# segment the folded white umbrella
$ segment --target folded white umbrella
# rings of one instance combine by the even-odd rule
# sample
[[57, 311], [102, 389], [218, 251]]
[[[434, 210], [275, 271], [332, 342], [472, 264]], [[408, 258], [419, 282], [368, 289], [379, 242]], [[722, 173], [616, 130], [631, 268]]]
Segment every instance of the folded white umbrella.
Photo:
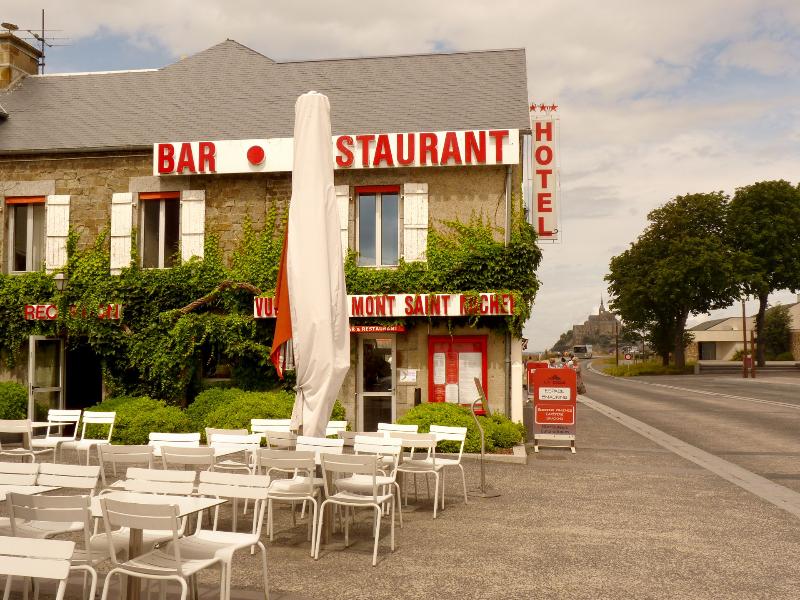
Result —
[[295, 110], [294, 149], [291, 202], [289, 210], [288, 229], [279, 274], [277, 296], [278, 319], [272, 353], [273, 361], [281, 374], [279, 349], [288, 339], [292, 339], [297, 382], [297, 394], [291, 424], [308, 436], [323, 437], [334, 403], [350, 365], [349, 328], [338, 213], [333, 182], [333, 156], [331, 142], [330, 106], [327, 96], [310, 91], [298, 98]]

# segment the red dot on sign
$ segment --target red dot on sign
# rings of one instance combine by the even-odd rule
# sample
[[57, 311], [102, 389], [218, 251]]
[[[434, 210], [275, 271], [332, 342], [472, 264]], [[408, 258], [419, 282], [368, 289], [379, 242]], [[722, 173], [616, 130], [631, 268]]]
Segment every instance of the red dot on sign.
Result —
[[256, 145], [251, 147], [247, 150], [247, 159], [251, 164], [256, 165], [260, 164], [264, 161], [265, 157], [265, 150], [260, 146]]

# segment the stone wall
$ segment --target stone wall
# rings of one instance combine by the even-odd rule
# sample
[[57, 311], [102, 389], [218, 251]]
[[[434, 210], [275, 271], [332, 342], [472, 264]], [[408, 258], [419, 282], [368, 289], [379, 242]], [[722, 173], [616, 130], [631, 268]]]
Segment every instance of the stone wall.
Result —
[[[6, 266], [4, 197], [14, 195], [70, 194], [70, 224], [80, 230], [82, 247], [91, 244], [103, 229], [110, 225], [111, 195], [117, 192], [137, 192], [201, 189], [206, 191], [206, 229], [219, 235], [223, 253], [228, 259], [240, 240], [245, 219], [249, 219], [257, 230], [266, 226], [265, 219], [271, 205], [286, 211], [291, 194], [291, 174], [283, 173], [153, 177], [151, 154], [132, 154], [50, 156], [18, 159], [0, 158], [0, 218], [4, 226], [0, 234], [0, 253]], [[379, 185], [427, 182], [429, 190], [429, 213], [433, 227], [445, 220], [468, 220], [472, 214], [483, 214], [498, 230], [495, 235], [501, 240], [506, 218], [504, 197], [506, 167], [500, 166], [479, 167], [439, 167], [412, 169], [388, 169], [336, 171], [335, 185]], [[354, 209], [351, 202], [350, 246], [355, 247]], [[520, 169], [514, 168], [512, 189], [519, 189]]]

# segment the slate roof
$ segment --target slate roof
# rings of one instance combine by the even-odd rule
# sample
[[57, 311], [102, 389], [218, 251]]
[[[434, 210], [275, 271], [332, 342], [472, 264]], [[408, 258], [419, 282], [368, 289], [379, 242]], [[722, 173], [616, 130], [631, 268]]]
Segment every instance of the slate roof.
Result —
[[688, 329], [688, 331], [704, 331], [727, 320], [732, 317], [727, 317], [723, 318], [714, 319], [702, 322]]
[[327, 94], [331, 100], [333, 133], [392, 132], [482, 128], [529, 128], [525, 50], [520, 49], [294, 62], [276, 62], [230, 39], [161, 69], [139, 71], [30, 76], [9, 92], [0, 93], [0, 102], [10, 116], [0, 123], [0, 154], [140, 148], [161, 141], [174, 141], [292, 137], [295, 98], [310, 89]]

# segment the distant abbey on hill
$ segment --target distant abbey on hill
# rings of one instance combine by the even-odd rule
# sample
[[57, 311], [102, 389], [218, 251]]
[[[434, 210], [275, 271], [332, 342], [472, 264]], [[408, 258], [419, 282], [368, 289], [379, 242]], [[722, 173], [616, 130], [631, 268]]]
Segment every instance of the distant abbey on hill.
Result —
[[605, 308], [602, 296], [597, 314], [590, 314], [584, 324], [575, 324], [572, 329], [562, 334], [557, 342], [553, 345], [552, 350], [557, 351], [568, 351], [575, 345], [591, 344], [596, 354], [610, 351], [614, 346], [614, 338], [620, 323], [616, 315]]

